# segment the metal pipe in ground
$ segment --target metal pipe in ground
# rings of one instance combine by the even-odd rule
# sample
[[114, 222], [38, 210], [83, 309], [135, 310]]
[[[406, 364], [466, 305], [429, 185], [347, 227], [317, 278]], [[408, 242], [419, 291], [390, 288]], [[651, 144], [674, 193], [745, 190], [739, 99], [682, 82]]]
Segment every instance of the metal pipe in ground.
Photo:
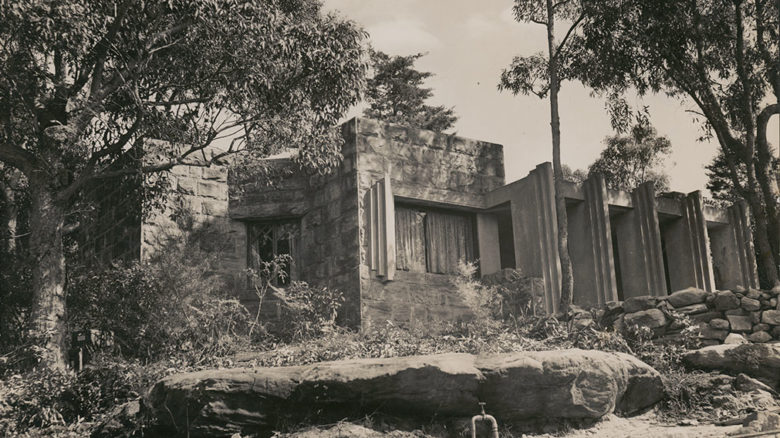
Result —
[[489, 421], [491, 425], [492, 438], [499, 438], [497, 421], [493, 416], [485, 413], [485, 402], [479, 402], [481, 410], [481, 414], [476, 415], [472, 417], [471, 422], [471, 434], [472, 438], [477, 438], [476, 431], [476, 425], [477, 421]]

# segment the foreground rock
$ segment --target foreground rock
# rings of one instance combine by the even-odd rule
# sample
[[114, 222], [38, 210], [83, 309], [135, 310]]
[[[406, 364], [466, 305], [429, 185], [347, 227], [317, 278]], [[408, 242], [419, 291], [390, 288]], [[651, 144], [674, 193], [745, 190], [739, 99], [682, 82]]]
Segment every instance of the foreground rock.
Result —
[[777, 389], [780, 387], [780, 344], [724, 344], [706, 347], [685, 354], [683, 360], [687, 367], [704, 370], [718, 370], [733, 373], [744, 373], [750, 376], [758, 378]]
[[469, 417], [478, 412], [478, 401], [486, 401], [488, 411], [506, 424], [536, 418], [596, 419], [614, 411], [633, 413], [653, 405], [663, 397], [663, 388], [659, 374], [649, 366], [629, 355], [595, 351], [566, 350], [562, 351], [526, 352], [487, 356], [452, 354], [328, 362], [296, 367], [211, 370], [170, 376], [157, 383], [146, 396], [145, 405], [158, 424], [172, 432], [194, 436], [222, 436], [243, 431], [271, 430], [284, 423], [305, 421], [315, 424], [348, 418], [357, 418], [375, 412], [429, 420], [433, 417]]

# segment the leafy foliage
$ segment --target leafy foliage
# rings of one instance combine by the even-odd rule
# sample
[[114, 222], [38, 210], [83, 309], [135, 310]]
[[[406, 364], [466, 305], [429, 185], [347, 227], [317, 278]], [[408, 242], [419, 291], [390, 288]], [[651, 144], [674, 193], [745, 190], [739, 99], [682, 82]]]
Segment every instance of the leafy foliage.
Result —
[[237, 300], [227, 297], [222, 279], [213, 273], [214, 256], [207, 256], [194, 245], [166, 248], [148, 262], [121, 263], [99, 272], [85, 271], [76, 275], [69, 286], [68, 303], [71, 309], [70, 326], [72, 330], [96, 330], [111, 334], [118, 352], [125, 357], [149, 361], [167, 357], [183, 356], [196, 363], [209, 357], [227, 354], [248, 343], [246, 336], [249, 326], [249, 313]]
[[374, 72], [373, 77], [368, 78], [368, 85], [366, 93], [366, 100], [369, 105], [364, 112], [364, 116], [385, 121], [439, 132], [452, 128], [458, 118], [454, 113], [453, 109], [442, 106], [431, 106], [424, 103], [433, 94], [430, 88], [426, 88], [422, 86], [425, 80], [434, 74], [427, 72], [421, 72], [413, 68], [415, 61], [425, 55], [421, 53], [407, 56], [391, 56], [379, 51], [372, 51], [371, 56]]
[[671, 142], [664, 136], [658, 136], [656, 130], [646, 121], [635, 125], [631, 129], [629, 135], [615, 135], [605, 139], [606, 147], [601, 153], [599, 158], [589, 167], [589, 174], [602, 174], [608, 187], [612, 189], [630, 191], [646, 182], [654, 182], [655, 189], [659, 192], [668, 191], [668, 177], [662, 170], [663, 159], [671, 152]]
[[176, 165], [207, 166], [224, 161], [230, 155], [241, 155], [243, 165], [288, 147], [296, 149], [295, 163], [311, 172], [329, 172], [340, 160], [340, 140], [333, 127], [346, 110], [360, 100], [366, 68], [363, 44], [365, 33], [353, 23], [322, 12], [318, 0], [262, 0], [249, 2], [232, 0], [66, 1], [57, 2], [29, 1], [0, 1], [0, 147], [0, 161], [25, 175], [33, 201], [30, 217], [33, 303], [31, 329], [39, 333], [48, 366], [62, 367], [65, 307], [61, 292], [66, 282], [62, 236], [77, 224], [65, 221], [80, 209], [77, 202], [87, 186], [111, 177], [167, 171]]
[[318, 337], [335, 330], [338, 313], [345, 300], [343, 294], [336, 290], [325, 287], [313, 287], [304, 282], [296, 281], [286, 288], [273, 290], [275, 297], [280, 300], [283, 307], [282, 314], [273, 331], [286, 341], [298, 341]]

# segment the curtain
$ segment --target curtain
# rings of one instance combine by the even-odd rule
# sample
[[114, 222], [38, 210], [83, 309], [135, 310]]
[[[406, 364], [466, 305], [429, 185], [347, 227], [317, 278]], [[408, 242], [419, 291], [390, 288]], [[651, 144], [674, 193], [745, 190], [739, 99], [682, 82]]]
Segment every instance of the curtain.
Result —
[[425, 213], [421, 211], [396, 206], [395, 214], [396, 222], [396, 268], [400, 270], [416, 272], [426, 272], [425, 247], [425, 234], [424, 223]]
[[462, 260], [470, 262], [475, 259], [473, 222], [471, 216], [431, 211], [425, 217], [427, 268], [429, 273], [454, 274], [458, 273], [458, 262]]
[[473, 217], [469, 215], [417, 208], [411, 208], [396, 206], [396, 269], [414, 272], [426, 272], [444, 274], [456, 274], [458, 270], [458, 262], [462, 260], [471, 262], [475, 260], [475, 243]]

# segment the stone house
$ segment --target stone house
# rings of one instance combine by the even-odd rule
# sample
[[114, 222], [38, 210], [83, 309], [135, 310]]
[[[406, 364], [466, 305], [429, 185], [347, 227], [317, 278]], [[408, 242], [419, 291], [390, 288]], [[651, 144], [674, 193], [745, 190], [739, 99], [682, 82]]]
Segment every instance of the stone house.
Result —
[[[347, 297], [343, 315], [349, 325], [365, 327], [386, 322], [413, 323], [457, 318], [468, 313], [450, 282], [460, 260], [477, 261], [482, 277], [511, 267], [540, 280], [543, 306], [547, 312], [556, 311], [561, 281], [551, 163], [540, 164], [524, 178], [505, 184], [503, 146], [355, 117], [340, 127], [344, 140], [342, 164], [332, 175], [313, 177], [287, 171], [273, 186], [257, 175], [234, 176], [219, 168], [179, 167], [169, 175], [180, 207], [190, 212], [195, 222], [216, 225], [222, 247], [221, 268], [243, 300], [250, 305], [255, 294], [247, 290], [245, 269], [276, 254], [290, 253], [294, 261], [288, 269], [289, 278], [340, 289]], [[758, 285], [747, 206], [739, 203], [722, 210], [704, 205], [700, 192], [655, 195], [651, 182], [630, 193], [608, 190], [602, 177], [591, 177], [582, 184], [566, 183], [570, 246], [575, 276], [574, 302], [583, 306], [643, 295], [661, 296], [692, 285], [709, 291]], [[103, 208], [110, 212], [88, 232], [89, 251], [101, 258], [143, 258], [159, 247], [164, 231], [175, 227], [169, 211], [127, 221], [115, 208]], [[269, 160], [265, 173], [290, 166], [289, 160]]]

